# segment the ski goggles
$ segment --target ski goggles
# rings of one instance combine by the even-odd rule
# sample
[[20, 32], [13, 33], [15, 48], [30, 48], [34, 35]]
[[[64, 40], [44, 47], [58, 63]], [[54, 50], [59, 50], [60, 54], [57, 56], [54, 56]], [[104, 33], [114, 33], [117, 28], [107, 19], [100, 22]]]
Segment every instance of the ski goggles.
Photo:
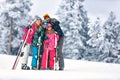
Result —
[[43, 20], [42, 25], [48, 25], [48, 22], [44, 21]]

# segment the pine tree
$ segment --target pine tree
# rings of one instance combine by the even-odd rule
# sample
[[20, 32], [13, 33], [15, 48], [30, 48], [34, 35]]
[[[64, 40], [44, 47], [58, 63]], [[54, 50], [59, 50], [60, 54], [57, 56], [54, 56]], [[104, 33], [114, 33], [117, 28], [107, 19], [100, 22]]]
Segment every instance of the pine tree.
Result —
[[[89, 39], [87, 42], [87, 45], [88, 43], [91, 47], [91, 50], [90, 48], [91, 51], [89, 51], [90, 54], [88, 58], [90, 60], [97, 60], [101, 50], [100, 48], [101, 44], [101, 41], [105, 40], [103, 38], [104, 30], [101, 24], [101, 22], [100, 18], [97, 18], [97, 19], [93, 25], [92, 23], [89, 27], [88, 25], [89, 29], [88, 34], [90, 38]], [[99, 51], [99, 49], [100, 49], [100, 50]]]
[[22, 30], [21, 28], [27, 25], [29, 24], [27, 23], [31, 20], [31, 16], [28, 14], [30, 10], [30, 6], [32, 5], [30, 0], [21, 0], [23, 1], [19, 0], [5, 0], [5, 2], [1, 3], [0, 19], [0, 25], [2, 26], [0, 26], [2, 30], [1, 33], [0, 46], [2, 46], [2, 48], [0, 52], [5, 53], [7, 53], [8, 48], [8, 44], [10, 29], [11, 22], [11, 18], [13, 18], [13, 23], [12, 28], [13, 26], [12, 37], [12, 50], [11, 50], [13, 54], [14, 54], [16, 50], [19, 46], [21, 38]]
[[87, 13], [84, 8], [82, 4], [84, 0], [62, 0], [61, 4], [57, 12], [57, 14], [61, 23], [62, 30], [64, 31], [65, 37], [63, 51], [64, 55], [68, 58], [80, 59], [83, 58], [84, 54], [85, 54], [87, 46], [86, 42], [88, 38], [87, 34], [88, 28], [87, 29], [88, 20]]
[[90, 37], [90, 38], [87, 42], [87, 44], [91, 45], [92, 47], [99, 46], [100, 43], [99, 42], [98, 38], [101, 37], [102, 33], [103, 35], [102, 29], [101, 22], [99, 18], [97, 18], [96, 23], [95, 21], [94, 25], [90, 25], [89, 28], [88, 34]]
[[115, 21], [116, 17], [113, 12], [111, 12], [108, 18], [108, 20], [103, 24], [105, 25], [100, 25], [100, 23], [99, 19], [96, 21], [94, 25], [89, 27], [90, 28], [88, 33], [90, 37], [90, 38], [87, 43], [93, 47], [93, 51], [95, 49], [99, 51], [98, 53], [92, 53], [97, 55], [96, 58], [97, 56], [96, 60], [98, 61], [111, 62], [116, 62], [120, 61], [118, 59], [118, 51], [117, 51], [113, 48], [116, 46], [120, 46], [120, 43], [118, 39], [120, 38], [119, 35], [120, 35], [119, 31], [120, 33], [120, 25], [119, 23]]
[[104, 50], [103, 48], [104, 55], [105, 53], [107, 58], [103, 61], [108, 62], [115, 62], [115, 61], [118, 57], [118, 52], [114, 51], [114, 46], [120, 46], [120, 42], [118, 40], [120, 37], [119, 38], [120, 32], [119, 34], [120, 30], [120, 24], [119, 23], [115, 21], [116, 17], [114, 13], [112, 12], [111, 11], [108, 19], [103, 26], [105, 30], [105, 33], [104, 38], [105, 36], [104, 41], [104, 48], [103, 46]]

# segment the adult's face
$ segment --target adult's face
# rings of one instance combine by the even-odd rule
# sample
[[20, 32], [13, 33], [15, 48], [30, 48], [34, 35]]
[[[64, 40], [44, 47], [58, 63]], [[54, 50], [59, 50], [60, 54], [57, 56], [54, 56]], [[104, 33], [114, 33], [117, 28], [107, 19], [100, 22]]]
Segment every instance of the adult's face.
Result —
[[45, 20], [48, 22], [50, 22], [50, 17], [46, 17]]
[[42, 20], [37, 20], [36, 23], [38, 25], [40, 25], [42, 22]]

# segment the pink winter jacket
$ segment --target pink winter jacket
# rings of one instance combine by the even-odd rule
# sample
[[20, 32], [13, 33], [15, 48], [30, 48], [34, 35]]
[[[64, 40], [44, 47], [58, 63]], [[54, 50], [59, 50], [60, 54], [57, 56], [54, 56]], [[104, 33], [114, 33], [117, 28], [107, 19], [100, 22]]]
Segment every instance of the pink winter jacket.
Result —
[[28, 32], [28, 30], [25, 26], [23, 29], [24, 34], [22, 35], [22, 39], [23, 41], [26, 37], [27, 33], [28, 35], [28, 38], [26, 39], [26, 43], [30, 43], [29, 44], [32, 42], [32, 38], [35, 32], [35, 28], [33, 23], [32, 26], [30, 29], [29, 33], [26, 32]]
[[57, 43], [57, 41], [59, 38], [59, 36], [55, 33], [49, 33], [51, 34], [46, 34], [46, 35], [48, 39], [47, 38], [44, 42], [44, 50], [48, 49], [49, 50], [54, 50], [55, 47]]

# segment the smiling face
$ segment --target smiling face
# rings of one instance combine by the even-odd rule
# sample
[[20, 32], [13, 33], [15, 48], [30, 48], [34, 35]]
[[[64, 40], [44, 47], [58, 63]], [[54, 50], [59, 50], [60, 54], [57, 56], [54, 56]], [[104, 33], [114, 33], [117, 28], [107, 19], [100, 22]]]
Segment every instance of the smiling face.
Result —
[[51, 30], [52, 29], [52, 25], [50, 24], [49, 24], [46, 26], [47, 30]]
[[36, 24], [39, 25], [42, 23], [42, 20], [36, 20]]
[[50, 17], [46, 17], [45, 20], [48, 22], [50, 22]]
[[49, 27], [48, 29], [47, 27], [47, 30], [51, 30], [52, 28], [53, 27]]

